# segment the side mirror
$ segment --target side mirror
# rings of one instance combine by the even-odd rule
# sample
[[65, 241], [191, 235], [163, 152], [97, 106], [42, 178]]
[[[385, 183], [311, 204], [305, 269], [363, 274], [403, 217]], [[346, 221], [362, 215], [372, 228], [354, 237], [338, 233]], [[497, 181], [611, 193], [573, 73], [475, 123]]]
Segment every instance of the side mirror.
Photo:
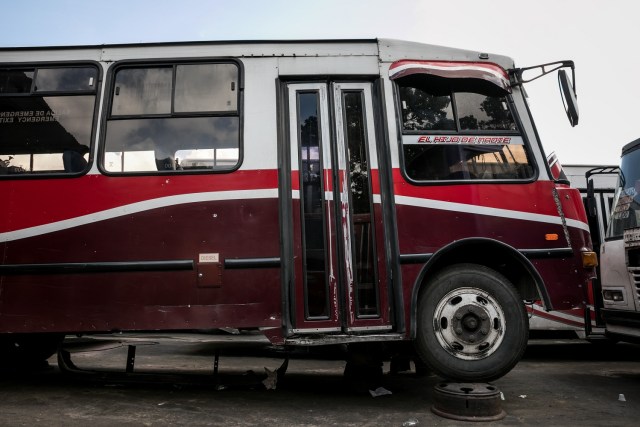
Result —
[[575, 92], [575, 88], [564, 69], [560, 69], [558, 72], [558, 80], [565, 111], [572, 127], [578, 125], [579, 116], [576, 93]]

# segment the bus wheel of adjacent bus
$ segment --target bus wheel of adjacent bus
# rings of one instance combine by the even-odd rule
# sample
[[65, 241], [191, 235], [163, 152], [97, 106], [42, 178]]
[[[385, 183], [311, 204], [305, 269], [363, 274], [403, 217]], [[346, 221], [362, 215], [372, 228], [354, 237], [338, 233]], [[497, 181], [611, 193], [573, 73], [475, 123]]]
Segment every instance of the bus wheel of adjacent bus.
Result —
[[492, 269], [477, 264], [458, 264], [447, 268], [438, 273], [421, 293], [418, 302], [416, 348], [419, 355], [435, 372], [448, 379], [467, 382], [481, 382], [494, 380], [508, 373], [520, 359], [526, 348], [528, 333], [528, 321], [522, 298], [506, 278]]

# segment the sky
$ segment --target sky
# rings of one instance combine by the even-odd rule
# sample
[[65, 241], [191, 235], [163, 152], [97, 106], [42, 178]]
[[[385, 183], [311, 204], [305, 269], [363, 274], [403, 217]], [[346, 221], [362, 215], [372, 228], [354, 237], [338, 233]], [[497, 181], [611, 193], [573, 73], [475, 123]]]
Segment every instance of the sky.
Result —
[[640, 39], [638, 20], [640, 5], [636, 0], [539, 0], [528, 2], [520, 0], [296, 0], [112, 0], [108, 1], [78, 0], [32, 0], [28, 1], [0, 0], [0, 47], [220, 40], [392, 38], [511, 56], [519, 68], [568, 59], [575, 61], [577, 97], [580, 111], [579, 125], [571, 127], [564, 111], [555, 74], [543, 77], [525, 86], [536, 125], [547, 154], [555, 152], [563, 165], [618, 165], [621, 147], [640, 137], [640, 111], [636, 106], [640, 97], [640, 49], [635, 45]]

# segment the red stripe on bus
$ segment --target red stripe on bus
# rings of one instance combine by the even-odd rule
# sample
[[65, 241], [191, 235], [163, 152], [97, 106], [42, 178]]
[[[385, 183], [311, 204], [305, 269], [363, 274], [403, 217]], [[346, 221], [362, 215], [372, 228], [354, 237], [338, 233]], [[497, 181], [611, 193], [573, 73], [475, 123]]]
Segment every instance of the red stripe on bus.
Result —
[[196, 193], [272, 189], [278, 189], [278, 174], [276, 169], [270, 170], [242, 170], [224, 174], [210, 174], [147, 176], [118, 176], [88, 175], [78, 178], [13, 180], [0, 183], [3, 194], [10, 194], [10, 208], [0, 210], [0, 232], [13, 231], [69, 219], [132, 204], [165, 197]]
[[395, 196], [401, 196], [486, 207], [547, 215], [558, 217], [559, 215], [557, 207], [552, 196], [555, 184], [550, 181], [541, 181], [515, 184], [485, 182], [479, 183], [464, 183], [453, 185], [449, 182], [445, 185], [412, 185], [405, 180], [398, 168], [393, 170], [393, 179]]

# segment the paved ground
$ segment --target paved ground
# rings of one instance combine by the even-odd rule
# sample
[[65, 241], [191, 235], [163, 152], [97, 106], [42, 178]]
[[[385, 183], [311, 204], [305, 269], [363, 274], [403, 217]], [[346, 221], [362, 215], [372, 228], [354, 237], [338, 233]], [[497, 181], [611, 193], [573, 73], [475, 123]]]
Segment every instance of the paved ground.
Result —
[[[179, 379], [167, 384], [148, 382], [127, 383], [112, 379], [92, 381], [61, 374], [54, 357], [49, 368], [30, 373], [7, 371], [0, 373], [0, 425], [17, 426], [136, 426], [140, 425], [309, 426], [442, 426], [479, 424], [446, 419], [431, 413], [435, 387], [442, 380], [434, 376], [418, 377], [412, 373], [397, 375], [385, 374], [381, 385], [393, 394], [374, 398], [360, 384], [348, 383], [343, 379], [344, 362], [337, 360], [318, 360], [307, 357], [291, 359], [284, 379], [277, 383], [275, 390], [266, 390], [260, 381], [264, 376], [264, 367], [275, 371], [283, 361], [279, 358], [251, 357], [220, 357], [218, 383], [208, 376], [206, 385], [182, 384]], [[640, 424], [640, 345], [618, 344], [609, 348], [602, 348], [579, 340], [567, 341], [544, 340], [531, 342], [524, 359], [510, 374], [494, 383], [504, 395], [502, 406], [508, 416], [490, 425], [628, 426]], [[214, 369], [211, 345], [176, 345], [138, 346], [135, 372], [144, 372], [148, 369], [161, 370], [169, 380], [174, 369], [207, 375]], [[73, 355], [79, 367], [124, 368], [127, 352], [126, 347], [113, 350]], [[626, 401], [618, 400], [622, 393]]]

